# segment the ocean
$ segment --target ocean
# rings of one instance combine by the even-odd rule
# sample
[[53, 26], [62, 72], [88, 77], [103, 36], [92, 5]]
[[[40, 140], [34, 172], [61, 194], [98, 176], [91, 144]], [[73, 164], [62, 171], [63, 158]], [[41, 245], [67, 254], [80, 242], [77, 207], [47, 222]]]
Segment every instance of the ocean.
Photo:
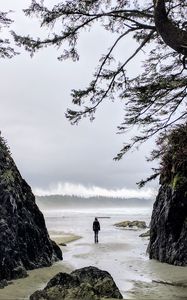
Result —
[[101, 230], [100, 235], [103, 242], [107, 240], [107, 236], [114, 234], [120, 230], [116, 229], [113, 225], [118, 222], [126, 220], [136, 220], [145, 221], [148, 226], [150, 222], [151, 213], [152, 209], [151, 207], [130, 207], [132, 208], [124, 207], [100, 208], [96, 208], [72, 208], [43, 210], [43, 213], [45, 217], [46, 223], [48, 230], [54, 234], [60, 234], [61, 231], [76, 234], [82, 236], [87, 241], [91, 242], [93, 233], [92, 228], [93, 221], [95, 217], [98, 217], [101, 226]]
[[[59, 236], [63, 233], [81, 236], [80, 239], [68, 244], [67, 247], [62, 247], [64, 262], [70, 262], [74, 269], [92, 265], [107, 271], [111, 274], [125, 299], [168, 299], [172, 300], [187, 299], [187, 273], [187, 268], [173, 266], [149, 259], [147, 252], [149, 238], [142, 238], [138, 236], [147, 230], [143, 230], [137, 229], [121, 229], [114, 226], [115, 223], [127, 220], [133, 221], [134, 220], [145, 221], [149, 226], [152, 210], [152, 205], [145, 206], [99, 207], [69, 207], [54, 209], [43, 209], [47, 227], [50, 234]], [[99, 234], [99, 244], [94, 244], [94, 238], [92, 228], [94, 217], [98, 217], [101, 227]], [[180, 282], [186, 285], [186, 287], [174, 286]]]
[[[115, 223], [128, 220], [132, 221], [134, 220], [145, 221], [148, 226], [150, 222], [152, 209], [152, 202], [143, 201], [139, 202], [130, 200], [122, 202], [119, 198], [118, 201], [104, 199], [101, 203], [99, 199], [93, 199], [94, 201], [88, 205], [87, 199], [74, 199], [70, 198], [70, 202], [63, 198], [62, 204], [60, 198], [55, 196], [51, 199], [45, 197], [37, 199], [39, 207], [43, 213], [45, 218], [47, 228], [52, 238], [58, 237], [63, 240], [66, 235], [72, 237], [72, 235], [79, 236], [80, 238], [61, 247], [63, 254], [63, 261], [57, 262], [50, 267], [33, 270], [28, 272], [29, 276], [27, 278], [15, 280], [11, 285], [0, 291], [0, 300], [28, 300], [30, 295], [38, 289], [44, 288], [46, 284], [53, 276], [59, 272], [70, 272], [75, 269], [90, 266], [95, 266], [110, 273], [125, 299], [144, 300], [187, 300], [187, 267], [178, 267], [159, 262], [155, 260], [150, 260], [147, 251], [149, 238], [141, 238], [139, 235], [147, 230], [133, 229], [121, 229], [114, 226]], [[95, 245], [92, 227], [94, 217], [98, 217], [101, 227], [99, 234], [99, 243]]]

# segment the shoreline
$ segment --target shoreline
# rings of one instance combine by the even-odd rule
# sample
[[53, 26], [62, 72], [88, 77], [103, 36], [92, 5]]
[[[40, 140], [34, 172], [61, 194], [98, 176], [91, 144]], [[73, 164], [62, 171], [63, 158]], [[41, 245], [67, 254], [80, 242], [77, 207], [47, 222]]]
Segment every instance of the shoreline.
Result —
[[58, 273], [60, 272], [64, 272], [69, 273], [73, 270], [73, 268], [70, 264], [68, 265], [67, 263], [63, 263], [63, 261], [60, 261], [55, 263], [51, 266], [28, 271], [27, 272], [29, 276], [28, 277], [14, 280], [12, 280], [10, 284], [4, 288], [0, 290], [0, 300], [18, 300], [29, 299], [30, 295], [39, 289], [43, 289], [49, 280]]
[[[29, 299], [30, 295], [34, 292], [39, 289], [43, 289], [49, 280], [59, 272], [64, 272], [69, 273], [74, 270], [73, 266], [68, 262], [63, 260], [54, 263], [50, 266], [27, 271], [28, 275], [27, 277], [9, 281], [9, 285], [0, 290], [0, 300], [23, 300]], [[63, 251], [65, 250], [64, 247], [58, 244], [68, 244], [81, 238], [81, 237], [74, 234], [68, 233], [63, 233], [59, 235], [50, 234], [50, 239], [54, 241], [62, 248], [63, 247]]]
[[12, 283], [0, 291], [0, 300], [28, 300], [31, 294], [37, 290], [44, 288], [49, 280], [55, 275], [60, 272], [71, 273], [73, 270], [90, 265], [95, 266], [110, 273], [119, 289], [125, 299], [134, 300], [142, 299], [149, 300], [163, 300], [168, 299], [175, 300], [186, 299], [187, 287], [187, 267], [182, 267], [170, 265], [153, 260], [149, 260], [146, 256], [145, 251], [148, 242], [147, 239], [140, 238], [137, 231], [124, 231], [113, 228], [112, 230], [116, 240], [109, 240], [110, 235], [104, 235], [101, 231], [100, 236], [101, 243], [97, 244], [93, 244], [92, 235], [89, 237], [84, 234], [82, 238], [78, 235], [71, 233], [49, 231], [50, 238], [59, 244], [63, 244], [67, 243], [67, 247], [60, 246], [63, 252], [64, 260], [56, 262], [51, 266], [28, 271], [29, 276], [22, 279], [13, 280]]

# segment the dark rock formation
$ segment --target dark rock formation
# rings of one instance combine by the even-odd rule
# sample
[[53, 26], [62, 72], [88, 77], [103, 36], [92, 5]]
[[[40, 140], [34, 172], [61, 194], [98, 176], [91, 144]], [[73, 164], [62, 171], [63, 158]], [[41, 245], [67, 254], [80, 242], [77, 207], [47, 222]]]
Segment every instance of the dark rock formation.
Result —
[[167, 135], [163, 134], [157, 142], [159, 149], [155, 153], [160, 159], [160, 182], [161, 186], [159, 190], [158, 195], [154, 204], [150, 229], [150, 243], [148, 249], [150, 257], [166, 263], [182, 266], [187, 266], [187, 123], [176, 125], [174, 130], [169, 131]]
[[187, 266], [187, 185], [183, 183], [180, 187], [174, 188], [165, 184], [160, 188], [155, 204], [154, 204], [151, 222], [150, 237], [150, 242], [148, 250], [149, 252], [150, 258], [156, 259], [162, 262], [182, 266]]
[[135, 220], [137, 221], [124, 221], [119, 223], [113, 224], [117, 227], [125, 228], [128, 229], [128, 228], [131, 229], [140, 228], [138, 229], [143, 229], [147, 228], [145, 221], [139, 221]]
[[123, 298], [111, 276], [108, 272], [99, 269], [95, 267], [85, 267], [72, 272], [71, 274], [59, 273], [54, 277], [50, 280], [46, 287], [41, 291], [37, 291], [32, 295], [30, 296], [30, 300], [48, 300], [69, 299], [92, 300], [97, 300], [103, 298], [110, 298], [123, 299]]
[[46, 227], [43, 215], [38, 208], [35, 202], [35, 198], [29, 186], [21, 176], [10, 154], [10, 152], [3, 139], [0, 135], [0, 281], [3, 279], [11, 279], [26, 276], [26, 270], [52, 265], [50, 264], [58, 259], [62, 259], [62, 254], [60, 248], [50, 240]]

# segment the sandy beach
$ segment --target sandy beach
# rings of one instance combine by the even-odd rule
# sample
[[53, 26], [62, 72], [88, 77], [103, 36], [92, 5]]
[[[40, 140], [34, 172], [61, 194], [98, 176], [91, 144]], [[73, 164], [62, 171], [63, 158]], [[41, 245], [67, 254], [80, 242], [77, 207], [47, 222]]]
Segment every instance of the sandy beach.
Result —
[[82, 237], [77, 235], [66, 233], [61, 234], [63, 233], [59, 234], [51, 234], [50, 236], [51, 240], [55, 241], [59, 246], [64, 246], [68, 243], [70, 243], [77, 240], [81, 238]]
[[[140, 238], [139, 235], [146, 230], [129, 230], [116, 228], [113, 224], [128, 218], [121, 212], [118, 214], [105, 213], [105, 219], [103, 212], [100, 212], [101, 231], [99, 235], [99, 243], [94, 245], [93, 238], [92, 226], [93, 216], [97, 215], [99, 218], [99, 211], [95, 212], [72, 213], [70, 210], [58, 215], [57, 212], [46, 214], [46, 223], [50, 233], [51, 238], [59, 244], [64, 243], [68, 245], [61, 247], [63, 254], [63, 261], [55, 263], [52, 267], [29, 271], [29, 276], [24, 279], [15, 280], [12, 284], [0, 291], [0, 300], [18, 300], [29, 299], [29, 295], [38, 289], [43, 288], [48, 281], [58, 272], [70, 272], [75, 269], [87, 266], [94, 266], [107, 271], [111, 274], [125, 299], [144, 300], [144, 299], [155, 300], [161, 299], [178, 300], [187, 300], [187, 267], [178, 267], [158, 262], [154, 260], [149, 260], [146, 251], [148, 243], [148, 238]], [[149, 216], [140, 211], [139, 215], [135, 214], [128, 216], [132, 221], [134, 219], [145, 220], [148, 225]], [[64, 229], [65, 233], [60, 230]], [[55, 214], [55, 219], [52, 215]]]
[[[149, 240], [139, 238], [139, 231], [130, 232], [135, 238], [133, 245], [127, 241], [123, 243], [117, 238], [115, 242], [104, 242], [97, 245], [84, 242], [84, 238], [73, 243], [65, 256], [68, 261], [71, 256], [71, 261], [76, 268], [83, 267], [89, 265], [93, 265], [108, 271], [112, 275], [122, 294], [125, 299], [135, 299], [141, 300], [145, 299], [154, 300], [162, 299], [164, 300], [168, 299], [173, 300], [187, 299], [187, 268], [183, 267], [178, 267], [158, 262], [154, 260], [150, 260], [146, 254], [146, 248]], [[124, 236], [128, 236], [128, 232], [124, 232]]]
[[[6, 287], [5, 288], [0, 290], [0, 300], [18, 300], [29, 299], [29, 297], [32, 293], [38, 289], [40, 289], [44, 288], [47, 282], [56, 274], [60, 272], [65, 272], [70, 273], [74, 268], [68, 262], [60, 261], [62, 262], [57, 262], [52, 265], [51, 267], [47, 267], [34, 270], [30, 271], [28, 271], [28, 277], [11, 281], [11, 284]], [[60, 234], [62, 235], [50, 235], [51, 239], [57, 242], [57, 244], [67, 244], [72, 242], [80, 238], [80, 237], [72, 234], [66, 233]], [[66, 246], [62, 246], [61, 248], [64, 253]]]

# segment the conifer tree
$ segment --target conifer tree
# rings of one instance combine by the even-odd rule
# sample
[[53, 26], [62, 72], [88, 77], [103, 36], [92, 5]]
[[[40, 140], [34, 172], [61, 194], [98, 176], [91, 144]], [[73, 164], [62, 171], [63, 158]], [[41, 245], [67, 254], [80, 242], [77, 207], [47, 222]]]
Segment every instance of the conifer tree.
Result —
[[[115, 159], [121, 159], [128, 150], [146, 141], [151, 137], [172, 129], [178, 124], [185, 124], [187, 115], [187, 79], [186, 75], [187, 38], [186, 23], [187, 4], [185, 0], [133, 0], [73, 0], [62, 1], [52, 8], [45, 6], [45, 1], [33, 0], [30, 7], [23, 12], [29, 17], [36, 17], [40, 20], [41, 26], [49, 28], [50, 34], [45, 38], [27, 36], [23, 37], [13, 32], [16, 43], [23, 47], [33, 55], [37, 51], [45, 47], [53, 46], [62, 49], [58, 60], [71, 59], [76, 62], [79, 58], [77, 44], [82, 31], [87, 30], [97, 23], [112, 35], [113, 39], [110, 47], [107, 52], [103, 54], [93, 75], [93, 79], [85, 89], [72, 90], [72, 101], [78, 108], [74, 110], [68, 108], [66, 116], [73, 124], [78, 123], [84, 115], [93, 120], [97, 109], [106, 99], [118, 101], [119, 98], [124, 104], [124, 119], [118, 128], [119, 132], [124, 133], [133, 127], [138, 128], [138, 134], [125, 144]], [[128, 65], [142, 50], [146, 54], [141, 71], [137, 70], [136, 76], [130, 76], [128, 72]], [[128, 39], [136, 41], [136, 47], [129, 56], [126, 55], [125, 44]], [[121, 44], [124, 48], [124, 60], [119, 60], [114, 51]], [[55, 31], [56, 23], [61, 30]]]
[[5, 28], [9, 27], [12, 23], [13, 21], [9, 18], [8, 17], [8, 12], [4, 12], [0, 11], [0, 30], [1, 34], [0, 43], [0, 58], [11, 58], [15, 55], [18, 54], [10, 44], [10, 40], [7, 38], [3, 38], [2, 36], [3, 28]]

